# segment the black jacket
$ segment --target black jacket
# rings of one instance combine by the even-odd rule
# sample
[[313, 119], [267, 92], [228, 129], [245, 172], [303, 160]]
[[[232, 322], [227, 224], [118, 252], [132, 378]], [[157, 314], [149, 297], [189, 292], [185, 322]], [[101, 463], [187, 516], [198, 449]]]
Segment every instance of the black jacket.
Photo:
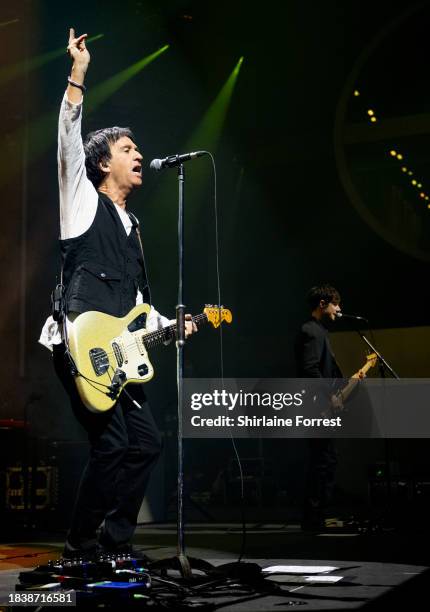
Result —
[[329, 341], [328, 331], [321, 322], [313, 317], [303, 324], [296, 340], [295, 350], [297, 370], [297, 376], [305, 378], [342, 378], [342, 373], [337, 363]]

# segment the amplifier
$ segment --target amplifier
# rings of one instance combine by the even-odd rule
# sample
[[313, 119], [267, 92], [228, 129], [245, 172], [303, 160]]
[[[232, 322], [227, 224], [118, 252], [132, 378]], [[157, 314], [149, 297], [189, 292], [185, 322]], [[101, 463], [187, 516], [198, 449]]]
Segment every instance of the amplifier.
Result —
[[58, 482], [58, 470], [53, 466], [45, 466], [39, 465], [34, 468], [31, 466], [7, 466], [5, 473], [5, 509], [9, 511], [48, 510], [54, 508], [57, 502]]

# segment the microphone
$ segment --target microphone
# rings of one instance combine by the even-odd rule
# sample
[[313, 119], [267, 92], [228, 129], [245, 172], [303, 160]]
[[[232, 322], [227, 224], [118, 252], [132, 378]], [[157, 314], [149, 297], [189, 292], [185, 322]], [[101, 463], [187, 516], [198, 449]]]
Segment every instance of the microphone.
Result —
[[336, 312], [336, 317], [339, 318], [344, 318], [358, 320], [364, 321], [368, 322], [368, 320], [366, 318], [359, 316], [347, 314], [340, 312]]
[[179, 155], [173, 155], [166, 157], [163, 159], [153, 159], [150, 164], [150, 168], [159, 171], [165, 168], [168, 168], [178, 166], [184, 162], [201, 156], [207, 153], [206, 151], [197, 151]]

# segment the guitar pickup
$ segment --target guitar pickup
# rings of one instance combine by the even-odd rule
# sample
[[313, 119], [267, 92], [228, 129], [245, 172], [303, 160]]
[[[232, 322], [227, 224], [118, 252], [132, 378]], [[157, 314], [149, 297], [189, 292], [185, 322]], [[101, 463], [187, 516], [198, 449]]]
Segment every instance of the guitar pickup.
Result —
[[118, 343], [116, 342], [112, 342], [112, 346], [114, 353], [118, 366], [119, 367], [121, 368], [124, 362], [124, 357], [121, 349]]

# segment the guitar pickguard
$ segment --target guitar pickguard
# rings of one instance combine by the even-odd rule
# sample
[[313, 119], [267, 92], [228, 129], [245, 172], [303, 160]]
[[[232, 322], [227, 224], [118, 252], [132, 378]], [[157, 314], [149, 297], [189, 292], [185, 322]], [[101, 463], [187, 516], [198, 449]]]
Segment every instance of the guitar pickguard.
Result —
[[139, 314], [127, 327], [128, 331], [131, 333], [145, 329], [146, 325], [147, 317], [147, 313], [143, 313]]
[[[146, 332], [146, 324], [151, 307], [148, 303], [135, 306], [125, 317], [117, 317], [96, 311], [88, 311], [79, 315], [74, 321], [69, 337], [69, 347], [76, 369], [75, 383], [82, 401], [89, 410], [95, 413], [107, 411], [113, 407], [125, 385], [129, 383], [146, 383], [154, 376], [154, 370], [148, 356], [148, 350], [175, 337], [176, 324], [171, 324], [162, 329]], [[223, 307], [207, 306], [203, 313], [193, 318], [196, 325], [207, 321], [217, 328], [223, 320], [230, 323], [232, 319], [231, 312]]]
[[[145, 339], [141, 329], [137, 329], [142, 322], [144, 316], [140, 315], [119, 335], [111, 340], [112, 351], [115, 361], [115, 369], [120, 368], [125, 375], [125, 381], [130, 382], [143, 382], [152, 377], [153, 371], [143, 339]], [[134, 330], [130, 333], [130, 327]]]

